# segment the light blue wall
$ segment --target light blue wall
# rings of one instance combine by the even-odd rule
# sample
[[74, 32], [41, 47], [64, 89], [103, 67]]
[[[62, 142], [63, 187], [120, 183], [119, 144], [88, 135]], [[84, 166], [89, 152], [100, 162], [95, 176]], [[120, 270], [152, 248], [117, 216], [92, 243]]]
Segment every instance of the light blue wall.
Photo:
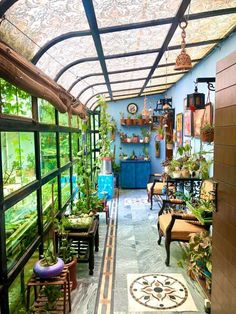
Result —
[[[189, 94], [193, 93], [194, 89], [194, 82], [196, 78], [203, 77], [216, 77], [216, 62], [223, 58], [232, 52], [236, 50], [236, 34], [234, 33], [228, 38], [219, 44], [204, 60], [200, 62], [186, 75], [167, 91], [167, 96], [172, 97], [173, 105], [175, 108], [175, 115], [183, 111], [183, 106], [184, 98]], [[191, 144], [194, 151], [199, 151], [200, 147], [200, 140], [195, 138], [191, 138]], [[206, 97], [208, 93], [207, 84], [205, 83], [198, 83], [198, 91], [205, 93]], [[211, 91], [210, 95], [210, 99], [215, 109], [215, 93]], [[204, 144], [202, 148], [205, 150], [212, 150], [212, 145]], [[185, 137], [184, 139], [190, 140], [190, 137]]]
[[[160, 162], [165, 159], [165, 154], [164, 141], [161, 142], [161, 154], [160, 158], [155, 158], [155, 139], [156, 131], [151, 131], [151, 139], [149, 144], [131, 144], [120, 143], [120, 140], [118, 132], [121, 130], [127, 134], [132, 135], [133, 133], [141, 135], [140, 126], [120, 126], [120, 112], [124, 113], [126, 118], [128, 114], [127, 109], [127, 105], [132, 102], [136, 103], [138, 106], [138, 110], [137, 115], [141, 113], [143, 109], [144, 97], [140, 97], [134, 98], [110, 102], [108, 104], [108, 111], [111, 116], [115, 119], [117, 123], [117, 127], [116, 138], [114, 144], [116, 148], [116, 162], [119, 163], [119, 157], [120, 151], [129, 155], [131, 155], [134, 149], [136, 156], [144, 155], [143, 154], [142, 148], [147, 145], [149, 150], [149, 154], [151, 158], [152, 172], [161, 172], [161, 167]], [[158, 100], [164, 96], [159, 94], [152, 96], [147, 96], [147, 105], [148, 109], [150, 108], [154, 109]]]
[[[167, 92], [168, 97], [172, 97], [173, 105], [175, 109], [175, 114], [182, 113], [184, 112], [183, 105], [184, 98], [189, 94], [193, 93], [194, 89], [194, 81], [199, 77], [215, 77], [216, 73], [216, 65], [217, 61], [223, 58], [232, 52], [236, 50], [236, 34], [232, 34], [231, 36], [217, 46], [208, 57], [195, 66], [191, 71], [180, 80], [171, 88]], [[127, 117], [127, 105], [131, 102], [135, 102], [139, 108], [138, 113], [142, 112], [144, 97], [138, 97], [140, 98], [135, 98], [109, 102], [108, 111], [117, 122], [118, 130], [121, 130], [128, 134], [132, 135], [132, 133], [141, 133], [139, 127], [122, 127], [120, 124], [120, 112], [123, 112]], [[152, 136], [149, 146], [149, 153], [151, 157], [152, 168], [152, 172], [160, 172], [161, 170], [160, 162], [165, 159], [164, 145], [164, 141], [161, 142], [161, 154], [160, 158], [155, 158], [155, 131], [152, 131]], [[116, 149], [116, 162], [120, 161], [119, 160], [120, 146], [123, 152], [130, 155], [134, 149], [137, 156], [141, 154], [143, 145], [139, 144], [138, 145], [132, 144], [121, 144], [118, 133], [117, 131], [115, 143]], [[157, 100], [164, 97], [160, 94], [158, 95], [147, 96], [147, 100], [148, 108], [155, 108]], [[191, 145], [194, 151], [200, 151], [200, 140], [195, 138], [186, 137], [183, 141], [191, 139]], [[203, 92], [206, 96], [208, 92], [207, 83], [199, 83], [198, 88], [199, 92]], [[211, 151], [213, 149], [212, 145], [204, 144], [202, 149]], [[214, 107], [215, 101], [215, 96], [214, 92], [211, 92], [210, 99]]]

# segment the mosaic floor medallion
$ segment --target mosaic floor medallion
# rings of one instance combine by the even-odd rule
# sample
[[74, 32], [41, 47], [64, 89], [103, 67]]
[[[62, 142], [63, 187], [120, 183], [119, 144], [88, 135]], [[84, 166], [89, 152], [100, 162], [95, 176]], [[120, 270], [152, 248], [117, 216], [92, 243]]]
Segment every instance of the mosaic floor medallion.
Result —
[[[144, 274], [137, 277], [129, 282], [129, 291], [132, 298], [134, 302], [134, 300], [140, 305], [145, 307], [147, 311], [151, 309], [160, 310], [173, 310], [177, 311], [188, 299], [188, 310], [192, 311], [196, 311], [195, 305], [185, 284], [186, 284], [184, 279], [181, 274]], [[194, 303], [191, 306], [190, 303]]]

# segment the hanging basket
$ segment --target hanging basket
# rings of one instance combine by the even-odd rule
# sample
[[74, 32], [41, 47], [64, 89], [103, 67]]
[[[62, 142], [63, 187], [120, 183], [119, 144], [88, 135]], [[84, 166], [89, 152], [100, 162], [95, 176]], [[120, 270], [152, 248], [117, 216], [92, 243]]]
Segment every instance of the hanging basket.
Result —
[[214, 141], [214, 130], [209, 131], [205, 132], [207, 131], [201, 131], [201, 141], [204, 142], [210, 143]]

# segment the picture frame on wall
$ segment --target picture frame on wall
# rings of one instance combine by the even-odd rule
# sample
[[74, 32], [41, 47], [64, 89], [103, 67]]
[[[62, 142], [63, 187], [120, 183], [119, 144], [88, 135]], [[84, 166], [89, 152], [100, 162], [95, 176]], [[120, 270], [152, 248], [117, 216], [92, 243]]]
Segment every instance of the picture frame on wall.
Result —
[[192, 111], [190, 110], [185, 110], [184, 115], [184, 136], [192, 137], [193, 134], [192, 129]]
[[197, 110], [194, 111], [193, 115], [193, 119], [194, 137], [196, 138], [200, 138], [201, 128], [202, 125], [203, 127], [206, 123], [210, 123], [208, 124], [212, 125], [213, 119], [213, 108], [212, 103], [208, 103], [207, 105], [206, 103], [205, 109]]
[[176, 133], [177, 139], [176, 144], [177, 142], [177, 147], [182, 146], [183, 144], [183, 115], [184, 114], [180, 113], [176, 115]]

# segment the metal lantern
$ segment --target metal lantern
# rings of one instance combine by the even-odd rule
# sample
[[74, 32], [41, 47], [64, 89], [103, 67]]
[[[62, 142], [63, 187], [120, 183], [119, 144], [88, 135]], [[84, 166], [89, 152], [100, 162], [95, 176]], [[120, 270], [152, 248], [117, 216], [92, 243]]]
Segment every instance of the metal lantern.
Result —
[[174, 70], [179, 70], [179, 71], [183, 70], [187, 70], [192, 68], [192, 64], [190, 56], [186, 53], [185, 46], [186, 48], [186, 44], [185, 40], [186, 36], [185, 28], [186, 28], [188, 24], [187, 21], [182, 21], [179, 25], [179, 26], [182, 30], [181, 36], [182, 38], [181, 47], [181, 51], [179, 55], [177, 56]]
[[205, 94], [203, 93], [198, 93], [197, 85], [196, 87], [195, 85], [195, 89], [194, 93], [190, 94], [187, 95], [187, 109], [189, 109], [193, 111], [196, 110], [200, 109], [204, 109], [205, 107]]

